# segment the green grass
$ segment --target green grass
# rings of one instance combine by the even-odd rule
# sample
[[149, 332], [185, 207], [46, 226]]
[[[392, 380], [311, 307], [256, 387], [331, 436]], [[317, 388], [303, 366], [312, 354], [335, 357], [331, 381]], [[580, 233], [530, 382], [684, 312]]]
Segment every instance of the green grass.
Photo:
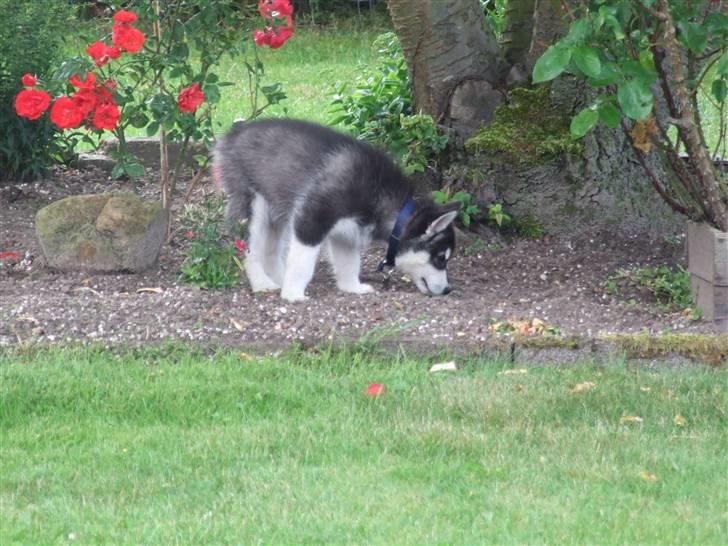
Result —
[[[328, 113], [333, 86], [337, 81], [352, 82], [361, 72], [363, 67], [373, 66], [376, 59], [376, 53], [371, 45], [377, 35], [388, 30], [382, 23], [362, 28], [356, 26], [356, 18], [323, 28], [300, 27], [289, 41], [280, 49], [259, 48], [259, 53], [266, 70], [264, 85], [280, 82], [288, 98], [279, 104], [266, 110], [265, 116], [287, 116], [305, 119], [326, 124], [332, 116]], [[250, 114], [249, 93], [245, 68], [238, 62], [226, 58], [219, 71], [222, 80], [242, 83], [224, 90], [216, 115], [223, 129], [227, 129], [235, 118], [247, 118]]]
[[[526, 374], [502, 375], [502, 364], [473, 360], [462, 372], [428, 375], [429, 360], [354, 352], [294, 352], [274, 358], [243, 360], [235, 351], [206, 356], [179, 347], [112, 353], [96, 348], [0, 354], [0, 544], [102, 543], [183, 544], [224, 543], [630, 543], [725, 544], [728, 485], [725, 467], [726, 439], [726, 371], [703, 368], [655, 373], [620, 366], [530, 369]], [[383, 382], [388, 392], [378, 400], [364, 395], [371, 382]], [[596, 388], [578, 395], [571, 392], [575, 383], [594, 381]], [[640, 415], [642, 424], [619, 425], [623, 415]], [[688, 419], [685, 427], [672, 423], [678, 413]], [[641, 472], [655, 473], [656, 481], [643, 479]]]

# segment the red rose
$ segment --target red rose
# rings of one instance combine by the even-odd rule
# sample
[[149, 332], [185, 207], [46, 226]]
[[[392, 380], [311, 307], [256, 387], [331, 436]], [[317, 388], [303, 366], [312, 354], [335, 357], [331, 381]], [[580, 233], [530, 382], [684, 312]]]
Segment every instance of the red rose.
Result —
[[51, 97], [47, 92], [34, 89], [24, 89], [17, 94], [15, 101], [15, 106], [16, 112], [19, 116], [34, 120], [38, 119], [49, 107], [51, 101]]
[[25, 73], [27, 74], [23, 75], [21, 80], [24, 86], [33, 87], [35, 86], [37, 82], [37, 78], [33, 75], [29, 73]]
[[385, 393], [385, 387], [381, 384], [373, 383], [369, 385], [367, 390], [367, 394], [371, 397], [375, 398]]
[[234, 244], [234, 245], [238, 252], [237, 252], [239, 256], [242, 256], [247, 250], [247, 244], [243, 241], [240, 239], [235, 239]]
[[61, 129], [76, 128], [79, 126], [85, 117], [83, 113], [74, 103], [72, 99], [66, 96], [57, 98], [51, 109], [50, 116], [52, 122]]
[[274, 17], [279, 18], [291, 16], [293, 13], [293, 7], [290, 3], [290, 0], [260, 0], [259, 5], [259, 11], [262, 16], [268, 19], [270, 19]]
[[180, 111], [185, 112], [194, 113], [200, 105], [204, 102], [205, 98], [204, 94], [199, 87], [199, 83], [195, 82], [190, 86], [181, 90], [178, 97], [178, 104]]
[[270, 40], [268, 45], [273, 49], [279, 48], [291, 37], [293, 33], [293, 29], [288, 27], [280, 27], [271, 35]]
[[110, 102], [103, 102], [96, 107], [93, 118], [93, 123], [96, 129], [101, 129], [112, 130], [116, 128], [120, 117], [120, 113], [117, 105], [113, 102], [109, 101]]
[[108, 63], [110, 59], [115, 59], [121, 57], [121, 50], [114, 46], [108, 46], [100, 41], [96, 41], [87, 48], [86, 51], [94, 60], [97, 66], [100, 67]]
[[71, 98], [75, 107], [81, 112], [84, 118], [90, 114], [96, 106], [98, 102], [97, 94], [88, 89], [82, 89], [75, 93]]
[[112, 31], [112, 42], [121, 49], [130, 53], [135, 53], [141, 50], [145, 41], [145, 37], [142, 32], [135, 28], [125, 24], [118, 24], [113, 26]]
[[255, 30], [253, 34], [256, 45], [260, 46], [265, 45], [269, 45], [270, 41], [270, 37], [271, 33], [269, 31], [270, 27], [265, 31], [259, 30]]
[[74, 86], [80, 89], [84, 89], [93, 90], [95, 86], [96, 80], [96, 75], [92, 72], [88, 72], [84, 81], [81, 81], [79, 74], [73, 76], [69, 78], [69, 82]]
[[264, 31], [258, 30], [254, 31], [254, 38], [255, 42], [258, 46], [267, 45], [273, 49], [280, 48], [292, 35], [294, 31], [292, 27], [279, 27], [275, 30], [271, 27], [267, 27]]
[[121, 24], [129, 24], [134, 22], [137, 18], [136, 14], [130, 11], [120, 10], [113, 17], [114, 21]]

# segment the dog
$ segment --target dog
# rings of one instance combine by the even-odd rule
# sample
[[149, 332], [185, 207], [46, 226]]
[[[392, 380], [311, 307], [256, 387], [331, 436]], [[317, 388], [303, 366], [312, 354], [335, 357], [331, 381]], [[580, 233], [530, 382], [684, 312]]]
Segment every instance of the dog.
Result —
[[280, 290], [282, 299], [292, 302], [306, 300], [305, 290], [312, 278], [321, 249], [326, 246], [338, 288], [342, 291], [357, 294], [373, 293], [373, 287], [360, 281], [361, 252], [374, 240], [388, 241], [387, 255], [380, 265], [380, 270], [393, 267], [411, 277], [419, 290], [428, 295], [448, 294], [451, 290], [447, 274], [447, 264], [455, 249], [454, 221], [458, 213], [459, 203], [435, 204], [429, 196], [416, 197], [414, 183], [407, 178], [386, 152], [329, 128], [301, 120], [269, 119], [259, 121], [239, 122], [219, 141], [214, 150], [213, 171], [216, 184], [227, 194], [226, 218], [233, 222], [248, 218], [248, 252], [245, 262], [245, 270], [253, 292]]

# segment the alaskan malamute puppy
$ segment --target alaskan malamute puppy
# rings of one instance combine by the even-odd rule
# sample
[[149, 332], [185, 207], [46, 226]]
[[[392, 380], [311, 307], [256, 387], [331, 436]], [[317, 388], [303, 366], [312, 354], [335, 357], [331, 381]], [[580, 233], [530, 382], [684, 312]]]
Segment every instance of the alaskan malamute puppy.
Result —
[[304, 300], [306, 288], [312, 278], [321, 247], [326, 245], [339, 290], [363, 295], [374, 290], [371, 286], [360, 282], [360, 255], [372, 240], [390, 241], [387, 254], [379, 268], [394, 267], [410, 277], [424, 294], [446, 294], [450, 292], [446, 268], [455, 246], [453, 224], [459, 204], [436, 205], [429, 197], [415, 197], [413, 185], [387, 154], [368, 144], [319, 125], [297, 120], [270, 119], [238, 124], [217, 144], [213, 170], [216, 181], [228, 194], [227, 217], [233, 221], [249, 218], [249, 250], [245, 262], [246, 272], [253, 292], [281, 289], [281, 298], [292, 302]]

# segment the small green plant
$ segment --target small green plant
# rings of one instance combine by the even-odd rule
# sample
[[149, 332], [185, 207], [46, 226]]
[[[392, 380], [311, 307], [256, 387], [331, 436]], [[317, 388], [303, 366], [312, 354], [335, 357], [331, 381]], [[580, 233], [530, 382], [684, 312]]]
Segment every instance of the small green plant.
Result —
[[505, 16], [506, 0], [480, 0], [480, 5], [485, 17], [487, 26], [491, 29], [495, 36], [500, 39], [502, 32], [503, 21]]
[[439, 204], [442, 204], [457, 200], [460, 204], [460, 208], [458, 214], [458, 218], [465, 228], [470, 227], [473, 220], [478, 218], [481, 214], [480, 208], [472, 202], [472, 194], [462, 191], [451, 193], [450, 189], [446, 189], [433, 191], [432, 196], [434, 201]]
[[407, 68], [397, 36], [391, 32], [380, 35], [374, 43], [379, 55], [379, 65], [377, 69], [366, 73], [357, 79], [351, 91], [346, 83], [337, 83], [334, 88], [331, 111], [334, 116], [330, 121], [332, 125], [344, 125], [356, 138], [384, 146], [391, 152], [407, 174], [423, 171], [447, 146], [448, 136], [440, 134], [432, 117], [413, 113]]
[[512, 218], [504, 211], [501, 203], [491, 203], [488, 207], [488, 218], [489, 222], [494, 223], [500, 228], [504, 227], [512, 222]]
[[221, 198], [212, 195], [205, 198], [202, 205], [187, 207], [183, 221], [186, 226], [185, 236], [190, 242], [181, 270], [180, 280], [207, 289], [227, 288], [237, 285], [243, 266], [241, 260], [247, 248], [241, 239], [230, 240], [222, 235], [220, 227], [223, 223], [223, 202]]
[[702, 312], [695, 308], [690, 289], [690, 276], [688, 271], [679, 265], [675, 271], [667, 265], [655, 267], [647, 267], [630, 270], [619, 270], [605, 281], [604, 288], [608, 294], [619, 294], [622, 289], [629, 288], [646, 289], [659, 303], [669, 309], [675, 309], [679, 310], [692, 309], [692, 316], [695, 321], [702, 316]]
[[514, 221], [516, 231], [520, 237], [527, 239], [536, 240], [541, 239], [546, 234], [544, 228], [534, 216], [530, 214]]

